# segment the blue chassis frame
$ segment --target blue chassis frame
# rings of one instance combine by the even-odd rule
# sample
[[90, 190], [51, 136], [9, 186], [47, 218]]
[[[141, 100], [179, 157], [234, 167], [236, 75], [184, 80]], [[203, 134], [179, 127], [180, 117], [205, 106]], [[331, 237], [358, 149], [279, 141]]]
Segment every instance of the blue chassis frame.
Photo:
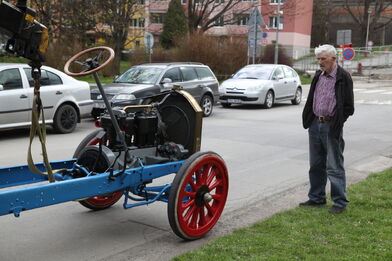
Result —
[[[50, 163], [54, 170], [59, 169], [67, 169], [65, 175], [60, 173], [55, 174], [56, 182], [51, 183], [39, 184], [26, 187], [15, 187], [18, 186], [48, 181], [48, 176], [36, 174], [30, 171], [27, 165], [0, 168], [0, 215], [13, 214], [18, 218], [22, 210], [23, 211], [37, 208], [90, 197], [114, 192], [120, 190], [124, 190], [125, 199], [123, 206], [126, 209], [151, 203], [158, 200], [168, 202], [166, 192], [170, 189], [171, 184], [161, 186], [149, 187], [144, 187], [144, 183], [157, 178], [170, 174], [176, 173], [185, 161], [180, 161], [144, 166], [125, 170], [124, 173], [120, 174], [121, 170], [93, 175], [85, 177], [72, 179], [69, 173], [78, 166], [74, 159], [63, 161], [54, 161]], [[45, 171], [43, 163], [35, 164], [40, 171]], [[132, 204], [128, 204], [129, 199], [140, 202]], [[138, 198], [131, 196], [131, 194], [136, 194]], [[111, 177], [116, 174], [120, 175], [116, 177]]]

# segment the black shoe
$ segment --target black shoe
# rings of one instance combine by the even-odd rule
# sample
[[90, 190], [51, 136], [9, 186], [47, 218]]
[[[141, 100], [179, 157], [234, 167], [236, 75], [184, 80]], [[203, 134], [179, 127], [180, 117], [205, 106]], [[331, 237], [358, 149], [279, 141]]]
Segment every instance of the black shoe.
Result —
[[322, 206], [326, 204], [326, 200], [321, 200], [323, 201], [318, 202], [311, 200], [310, 200], [303, 202], [299, 203], [299, 206], [306, 206], [315, 207]]
[[329, 209], [329, 212], [334, 214], [338, 214], [342, 213], [345, 209], [345, 207], [333, 206]]

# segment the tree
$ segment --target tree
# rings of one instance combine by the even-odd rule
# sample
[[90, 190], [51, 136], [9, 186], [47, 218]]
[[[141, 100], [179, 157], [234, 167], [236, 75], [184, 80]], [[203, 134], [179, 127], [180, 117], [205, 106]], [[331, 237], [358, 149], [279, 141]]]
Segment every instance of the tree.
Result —
[[[196, 31], [204, 32], [218, 24], [221, 26], [226, 25], [234, 24], [238, 23], [241, 17], [249, 16], [255, 7], [266, 6], [270, 6], [270, 1], [265, 1], [263, 0], [259, 1], [231, 0], [187, 0], [187, 15], [189, 32], [192, 33]], [[286, 17], [291, 16], [296, 14], [296, 10], [295, 5], [301, 4], [301, 0], [281, 0], [283, 4], [280, 10], [284, 11]], [[263, 15], [271, 14], [275, 13], [275, 9], [268, 8], [268, 10], [262, 10]]]
[[163, 31], [161, 35], [160, 40], [162, 46], [167, 49], [174, 46], [175, 40], [185, 36], [187, 34], [188, 30], [185, 14], [181, 4], [181, 0], [171, 0], [166, 15], [163, 26]]
[[[392, 8], [392, 0], [345, 0], [345, 8], [351, 16], [355, 23], [359, 26], [361, 34], [361, 42], [365, 42], [366, 37], [368, 28], [368, 21], [369, 23], [369, 32], [376, 31], [389, 25], [392, 21], [392, 16], [386, 13]], [[370, 21], [367, 20], [370, 19]]]
[[[264, 54], [261, 59], [261, 63], [269, 64], [273, 64], [274, 62], [274, 58], [275, 44], [270, 44], [266, 46], [264, 50]], [[285, 50], [283, 46], [279, 45], [278, 52], [279, 52], [278, 59], [278, 64], [284, 64], [290, 66], [292, 66], [292, 62], [290, 57], [288, 56], [287, 55]]]
[[333, 38], [332, 35], [332, 24], [336, 15], [338, 11], [341, 6], [336, 5], [332, 0], [318, 0], [314, 1], [312, 30], [311, 45], [316, 46], [322, 43], [331, 43]]
[[[128, 40], [128, 32], [130, 25], [135, 26], [144, 27], [144, 6], [139, 6], [139, 4], [144, 3], [144, 0], [123, 0], [119, 1], [97, 0], [96, 2], [97, 10], [103, 10], [97, 14], [99, 17], [99, 21], [103, 26], [100, 27], [100, 32], [107, 36], [106, 38], [108, 43], [110, 43], [113, 48], [116, 55], [113, 62], [112, 71], [113, 74], [120, 74], [120, 66], [121, 54]], [[141, 30], [139, 34], [143, 34]], [[139, 33], [136, 30], [135, 33]]]

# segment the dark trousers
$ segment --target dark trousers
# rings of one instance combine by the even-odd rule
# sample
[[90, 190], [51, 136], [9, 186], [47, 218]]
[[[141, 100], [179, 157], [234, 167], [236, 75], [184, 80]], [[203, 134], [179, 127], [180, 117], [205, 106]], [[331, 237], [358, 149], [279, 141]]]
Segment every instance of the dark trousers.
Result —
[[329, 134], [330, 126], [330, 122], [321, 122], [315, 119], [309, 129], [309, 142], [310, 164], [309, 176], [310, 184], [310, 189], [308, 195], [310, 200], [318, 202], [322, 201], [326, 199], [326, 194], [325, 189], [328, 177], [331, 184], [331, 198], [334, 202], [334, 206], [345, 207], [349, 202], [346, 197], [346, 182], [343, 153], [345, 144], [344, 142], [342, 132], [337, 139]]

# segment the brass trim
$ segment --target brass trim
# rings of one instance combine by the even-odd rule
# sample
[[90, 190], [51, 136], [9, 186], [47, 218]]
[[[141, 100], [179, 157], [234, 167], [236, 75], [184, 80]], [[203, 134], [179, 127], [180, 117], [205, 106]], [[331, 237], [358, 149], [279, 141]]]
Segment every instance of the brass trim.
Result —
[[129, 109], [148, 109], [147, 111], [149, 112], [154, 107], [150, 104], [144, 104], [142, 105], [129, 105], [124, 107], [123, 110], [126, 111]]
[[203, 113], [203, 112], [199, 104], [192, 95], [187, 92], [188, 91], [180, 90], [176, 90], [176, 92], [177, 92], [183, 96], [190, 104], [194, 110], [196, 114], [195, 121], [195, 125], [194, 134], [195, 136], [193, 149], [193, 153], [195, 153], [201, 150], [202, 125]]
[[29, 14], [25, 14], [25, 20], [30, 22], [33, 23], [34, 21], [34, 17], [33, 16]]
[[202, 110], [199, 104], [191, 94], [186, 91], [182, 90], [177, 90], [175, 91], [179, 93], [186, 98], [196, 112], [202, 112]]
[[123, 110], [126, 111], [127, 109], [138, 108], [152, 108], [154, 107], [150, 104], [145, 104], [147, 105], [131, 105], [123, 107]]
[[39, 50], [41, 54], [45, 54], [46, 53], [49, 42], [49, 38], [48, 29], [46, 28], [42, 30], [41, 38], [41, 42], [39, 46]]

